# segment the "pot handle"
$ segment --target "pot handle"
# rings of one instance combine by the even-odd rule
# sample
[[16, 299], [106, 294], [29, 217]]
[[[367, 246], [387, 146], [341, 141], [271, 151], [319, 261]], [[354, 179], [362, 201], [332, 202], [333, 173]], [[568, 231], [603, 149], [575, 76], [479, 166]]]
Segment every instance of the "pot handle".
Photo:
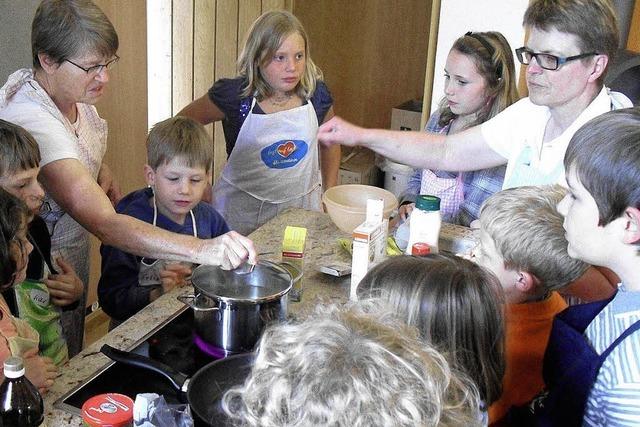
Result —
[[195, 302], [197, 295], [189, 294], [184, 295], [179, 295], [177, 298], [179, 301], [193, 309], [195, 311], [205, 312], [214, 311], [219, 311], [219, 307], [199, 307]]
[[144, 356], [134, 353], [120, 350], [105, 344], [101, 347], [100, 351], [110, 359], [114, 361], [122, 363], [126, 365], [137, 367], [155, 372], [161, 375], [170, 381], [171, 385], [178, 391], [183, 392], [187, 391], [182, 389], [188, 382], [188, 377], [182, 373], [178, 372], [169, 366]]
[[303, 273], [298, 267], [291, 263], [284, 261], [278, 263], [266, 260], [261, 260], [260, 263], [266, 264], [271, 266], [279, 270], [287, 273], [292, 276], [292, 272], [287, 269], [281, 266], [286, 265], [292, 268], [295, 273], [295, 277], [292, 278], [293, 283], [298, 281], [303, 277]]

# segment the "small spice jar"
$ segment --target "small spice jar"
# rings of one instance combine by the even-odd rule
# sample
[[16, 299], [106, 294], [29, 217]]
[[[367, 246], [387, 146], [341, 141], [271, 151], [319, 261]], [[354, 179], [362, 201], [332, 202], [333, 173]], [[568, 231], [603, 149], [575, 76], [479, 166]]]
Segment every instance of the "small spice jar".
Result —
[[86, 401], [82, 407], [82, 411], [83, 425], [91, 427], [133, 427], [133, 409], [134, 403], [132, 399], [127, 396], [116, 393], [107, 393], [94, 396]]

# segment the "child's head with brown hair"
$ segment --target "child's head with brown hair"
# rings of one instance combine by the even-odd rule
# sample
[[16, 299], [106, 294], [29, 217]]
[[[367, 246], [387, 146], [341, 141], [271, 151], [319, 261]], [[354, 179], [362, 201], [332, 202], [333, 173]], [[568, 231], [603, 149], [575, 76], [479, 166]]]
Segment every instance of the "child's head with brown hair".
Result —
[[147, 163], [152, 169], [156, 169], [161, 165], [169, 163], [175, 159], [179, 160], [187, 166], [204, 168], [206, 173], [210, 172], [213, 160], [213, 144], [210, 140], [203, 126], [193, 119], [182, 116], [176, 116], [157, 123], [151, 129], [147, 137]]
[[589, 266], [585, 263], [569, 257], [562, 218], [556, 207], [567, 192], [561, 186], [554, 186], [528, 186], [504, 190], [494, 194], [485, 201], [480, 212], [480, 242], [474, 253], [477, 262], [492, 271], [501, 282], [508, 302], [517, 303], [538, 300], [552, 291], [564, 287], [580, 277]]
[[28, 256], [33, 247], [27, 238], [27, 228], [31, 215], [26, 205], [20, 200], [14, 196], [0, 188], [0, 291], [10, 287], [16, 283], [20, 283], [25, 280], [28, 261]]
[[205, 190], [210, 182], [210, 175], [213, 158], [213, 144], [209, 139], [203, 126], [191, 118], [177, 116], [160, 122], [153, 126], [147, 138], [147, 149], [148, 163], [145, 167], [145, 175], [147, 183], [153, 190], [155, 203], [159, 212], [178, 224], [183, 224], [186, 215], [201, 201]]
[[569, 193], [557, 207], [564, 217], [564, 229], [569, 245], [569, 254], [591, 264], [608, 267], [618, 274], [627, 287], [640, 288], [631, 284], [633, 280], [625, 271], [637, 271], [637, 266], [640, 241], [640, 107], [610, 111], [589, 121], [574, 134], [567, 149], [564, 161]]
[[363, 298], [378, 297], [388, 302], [395, 311], [407, 324], [417, 327], [423, 339], [443, 353], [454, 367], [466, 373], [476, 384], [484, 403], [488, 406], [500, 396], [504, 371], [504, 328], [502, 291], [496, 278], [489, 272], [472, 262], [452, 255], [433, 254], [423, 258], [404, 256], [390, 258], [369, 271], [358, 286], [358, 296]]
[[38, 146], [33, 136], [22, 127], [0, 119], [0, 187], [22, 200], [34, 214], [38, 212], [44, 197], [44, 192], [37, 180], [41, 158]]

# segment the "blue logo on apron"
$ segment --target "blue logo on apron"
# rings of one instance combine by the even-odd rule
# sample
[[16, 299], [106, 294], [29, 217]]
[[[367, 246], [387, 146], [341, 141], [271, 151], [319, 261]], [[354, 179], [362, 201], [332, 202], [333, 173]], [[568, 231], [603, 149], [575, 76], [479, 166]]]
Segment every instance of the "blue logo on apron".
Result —
[[281, 140], [261, 150], [261, 159], [267, 167], [274, 169], [283, 169], [296, 166], [300, 160], [304, 158], [308, 151], [308, 145], [305, 141], [299, 140]]

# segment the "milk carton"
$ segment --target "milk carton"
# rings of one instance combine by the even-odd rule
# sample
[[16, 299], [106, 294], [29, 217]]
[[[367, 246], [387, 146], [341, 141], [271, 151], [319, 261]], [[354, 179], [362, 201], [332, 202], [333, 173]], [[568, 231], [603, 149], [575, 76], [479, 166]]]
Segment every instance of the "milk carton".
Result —
[[383, 218], [383, 213], [384, 203], [382, 199], [367, 199], [366, 217], [365, 221], [354, 230], [352, 235], [353, 239], [352, 264], [350, 295], [350, 300], [357, 300], [356, 290], [360, 281], [373, 266], [384, 260], [386, 256], [386, 251], [388, 220]]

